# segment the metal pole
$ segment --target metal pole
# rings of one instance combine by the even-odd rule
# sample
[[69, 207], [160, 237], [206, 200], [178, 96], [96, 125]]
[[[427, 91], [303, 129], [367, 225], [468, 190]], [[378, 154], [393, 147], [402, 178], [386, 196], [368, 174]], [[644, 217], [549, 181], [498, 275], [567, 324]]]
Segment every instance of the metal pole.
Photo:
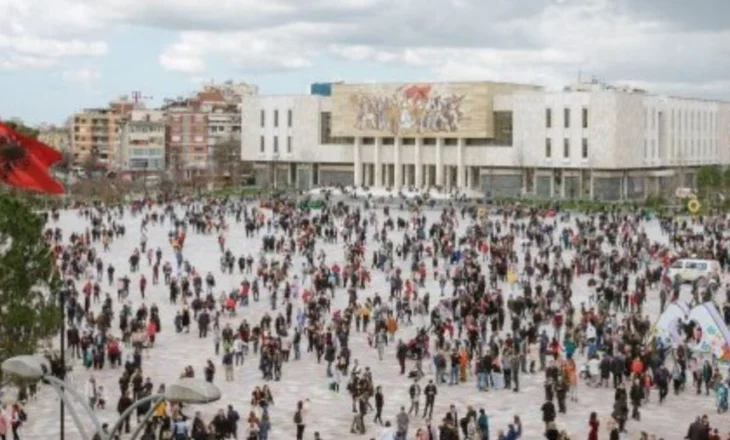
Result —
[[[61, 317], [62, 319], [60, 337], [60, 360], [62, 368], [61, 371], [61, 381], [65, 380], [66, 372], [65, 347], [66, 325], [65, 306], [67, 293], [64, 288], [60, 292]], [[65, 440], [65, 404], [64, 399], [61, 399], [59, 412], [60, 422], [60, 440]], [[64, 392], [65, 387], [62, 384], [61, 392]]]
[[101, 432], [102, 430], [101, 424], [93, 410], [88, 404], [85, 398], [80, 395], [73, 387], [67, 387], [64, 381], [62, 381], [51, 375], [47, 375], [42, 378], [42, 380], [48, 382], [56, 391], [61, 393], [64, 397], [68, 395], [74, 398], [75, 401], [80, 404], [92, 421], [97, 432]]
[[57, 384], [52, 384], [51, 387], [56, 393], [63, 404], [68, 404], [68, 410], [83, 440], [89, 440], [89, 437], [85, 430], [83, 425], [78, 415], [71, 404], [72, 403], [67, 401], [67, 397], [63, 390]]
[[128, 440], [134, 440], [140, 435], [154, 415], [156, 409], [160, 402], [164, 400], [164, 397], [161, 397], [153, 402], [149, 410], [145, 416], [141, 423], [139, 423]]
[[104, 440], [112, 440], [117, 432], [120, 430], [126, 418], [131, 416], [132, 413], [139, 407], [144, 404], [149, 402], [153, 404], [153, 405], [160, 400], [165, 398], [165, 394], [155, 394], [137, 400], [128, 408], [122, 413], [108, 435], [108, 439]]

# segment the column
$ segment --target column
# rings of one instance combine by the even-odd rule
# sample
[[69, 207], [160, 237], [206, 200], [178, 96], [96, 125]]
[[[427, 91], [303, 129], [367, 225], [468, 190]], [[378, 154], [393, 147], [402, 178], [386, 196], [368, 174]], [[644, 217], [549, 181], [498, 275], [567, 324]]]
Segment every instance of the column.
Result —
[[414, 153], [415, 159], [414, 161], [415, 165], [415, 186], [417, 189], [423, 187], [422, 168], [422, 163], [421, 150], [422, 138], [418, 137], [415, 140], [415, 155]]
[[472, 185], [472, 167], [468, 165], [465, 169], [465, 188], [467, 189], [471, 189]]
[[457, 188], [462, 188], [467, 187], [465, 180], [465, 171], [463, 154], [464, 146], [464, 139], [460, 137], [457, 141]]
[[363, 169], [361, 157], [361, 147], [362, 137], [355, 137], [354, 142], [354, 185], [356, 188], [363, 185], [363, 180], [362, 171]]
[[393, 188], [396, 190], [402, 188], [402, 166], [400, 154], [401, 138], [395, 137], [393, 146], [394, 150], [394, 181]]
[[380, 150], [382, 141], [380, 137], [375, 137], [374, 142], [374, 178], [373, 187], [382, 187], [382, 175], [381, 177], [382, 166], [380, 156]]
[[442, 159], [443, 138], [437, 138], [436, 145], [436, 186], [444, 186], [443, 166]]

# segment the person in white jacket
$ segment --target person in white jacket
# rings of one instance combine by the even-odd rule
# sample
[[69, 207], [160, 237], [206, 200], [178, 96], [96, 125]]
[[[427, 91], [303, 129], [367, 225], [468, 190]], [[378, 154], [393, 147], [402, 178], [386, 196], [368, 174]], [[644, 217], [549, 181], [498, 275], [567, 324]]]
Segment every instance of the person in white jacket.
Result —
[[378, 440], [395, 440], [395, 432], [391, 425], [389, 421], [386, 421], [385, 426], [381, 432], [378, 438]]
[[96, 382], [94, 376], [90, 376], [86, 383], [85, 388], [85, 396], [87, 399], [88, 404], [91, 409], [93, 409], [96, 407], [97, 399], [97, 393]]

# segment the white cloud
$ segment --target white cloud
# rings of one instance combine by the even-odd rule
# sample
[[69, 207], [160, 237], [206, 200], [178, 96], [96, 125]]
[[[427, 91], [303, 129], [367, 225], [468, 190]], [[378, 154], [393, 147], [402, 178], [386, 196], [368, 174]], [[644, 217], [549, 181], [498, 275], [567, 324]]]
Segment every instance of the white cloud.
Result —
[[101, 56], [106, 53], [105, 34], [114, 29], [137, 25], [177, 32], [177, 39], [161, 52], [159, 62], [164, 69], [205, 77], [207, 63], [219, 58], [241, 72], [269, 72], [307, 68], [328, 56], [355, 63], [366, 62], [406, 66], [420, 70], [419, 76], [435, 79], [495, 79], [561, 86], [575, 78], [579, 70], [612, 82], [622, 81], [648, 85], [651, 90], [701, 94], [718, 93], [727, 97], [730, 91], [722, 88], [730, 60], [725, 42], [730, 41], [730, 29], [721, 18], [730, 12], [729, 2], [712, 2], [713, 7], [660, 0], [315, 0], [227, 0], [213, 6], [198, 0], [1, 0], [8, 25], [0, 30], [0, 68], [51, 67], [68, 58]]
[[87, 17], [90, 23], [94, 23], [92, 14], [83, 12], [83, 2], [71, 0], [55, 0], [51, 2], [41, 2], [37, 0], [0, 0], [6, 25], [0, 27], [0, 70], [9, 70], [35, 68], [48, 68], [57, 66], [67, 59], [104, 56], [108, 50], [107, 43], [100, 39], [92, 38], [89, 33], [93, 27], [85, 25]]
[[98, 68], [83, 67], [76, 69], [63, 71], [63, 79], [68, 82], [73, 83], [87, 87], [92, 87], [98, 84], [102, 76], [101, 70]]

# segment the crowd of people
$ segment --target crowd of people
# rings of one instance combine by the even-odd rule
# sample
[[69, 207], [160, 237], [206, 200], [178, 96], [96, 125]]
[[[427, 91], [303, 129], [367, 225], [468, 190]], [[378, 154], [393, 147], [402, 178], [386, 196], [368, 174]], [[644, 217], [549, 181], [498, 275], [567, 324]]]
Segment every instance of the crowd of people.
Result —
[[[181, 199], [139, 200], [127, 206], [86, 206], [64, 214], [74, 222], [60, 222], [58, 212], [51, 213], [47, 235], [69, 292], [66, 302], [68, 356], [73, 359], [73, 376], [84, 378], [83, 395], [94, 412], [122, 414], [139, 400], [165, 390], [163, 372], [180, 368], [180, 377], [199, 377], [219, 385], [230, 404], [211, 414], [204, 406], [191, 413], [179, 401], [141, 405], [122, 423], [122, 437], [154, 411], [143, 429], [142, 439], [320, 439], [360, 437], [382, 440], [513, 440], [541, 435], [548, 440], [623, 438], [662, 439], [685, 428], [645, 432], [643, 415], [691, 398], [690, 407], [714, 408], [713, 399], [693, 394], [712, 394], [728, 384], [726, 367], [693, 352], [691, 336], [680, 346], [669, 347], [652, 332], [659, 311], [682, 296], [715, 302], [730, 323], [730, 291], [722, 288], [730, 263], [724, 217], [648, 219], [643, 213], [617, 209], [582, 215], [512, 205], [491, 209], [449, 206], [437, 213], [412, 202], [406, 210], [330, 202], [314, 212], [295, 200]], [[672, 260], [695, 255], [719, 261], [724, 271], [715, 278], [686, 287], [666, 274]], [[0, 412], [0, 440], [20, 438], [36, 403], [23, 388], [17, 402]], [[729, 440], [730, 429], [701, 416], [688, 427], [689, 440]], [[351, 421], [337, 426], [317, 408], [323, 402], [351, 409]], [[494, 422], [499, 400], [517, 402], [508, 421]], [[250, 388], [250, 399], [226, 393], [242, 384]], [[295, 392], [277, 388], [285, 380], [302, 384]], [[314, 400], [311, 388], [323, 388], [328, 397]], [[659, 222], [658, 237], [647, 233], [649, 222]], [[203, 340], [206, 353], [188, 349]], [[676, 425], [689, 413], [668, 418]]]

